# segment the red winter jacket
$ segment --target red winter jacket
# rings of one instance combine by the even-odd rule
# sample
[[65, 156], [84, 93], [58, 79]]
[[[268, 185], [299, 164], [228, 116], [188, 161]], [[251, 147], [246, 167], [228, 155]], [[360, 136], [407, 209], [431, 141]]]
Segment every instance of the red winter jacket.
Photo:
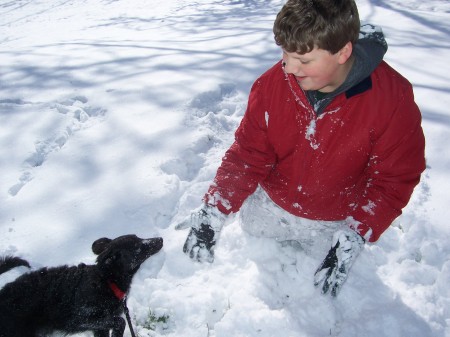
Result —
[[205, 202], [217, 206], [224, 213], [237, 212], [244, 201], [260, 184], [274, 202], [288, 212], [307, 219], [336, 221], [352, 217], [362, 224], [355, 229], [363, 236], [369, 236], [369, 241], [376, 241], [380, 236], [401, 213], [401, 209], [407, 204], [425, 166], [424, 151], [425, 143], [421, 123], [421, 114], [414, 100], [411, 84], [383, 61], [370, 76], [346, 92], [339, 95], [328, 105], [323, 113], [317, 116], [302, 90], [297, 84], [294, 76], [285, 74], [280, 61], [256, 81], [251, 90], [246, 113], [235, 135], [235, 141], [225, 155], [214, 180], [205, 197]]

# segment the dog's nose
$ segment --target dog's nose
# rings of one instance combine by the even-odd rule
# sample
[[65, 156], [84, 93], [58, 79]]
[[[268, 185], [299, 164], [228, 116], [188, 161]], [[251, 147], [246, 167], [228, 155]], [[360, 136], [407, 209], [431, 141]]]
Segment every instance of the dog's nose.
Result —
[[156, 238], [152, 238], [144, 240], [143, 241], [144, 244], [147, 245], [154, 247], [157, 249], [161, 249], [163, 245], [163, 238], [161, 237], [154, 237]]

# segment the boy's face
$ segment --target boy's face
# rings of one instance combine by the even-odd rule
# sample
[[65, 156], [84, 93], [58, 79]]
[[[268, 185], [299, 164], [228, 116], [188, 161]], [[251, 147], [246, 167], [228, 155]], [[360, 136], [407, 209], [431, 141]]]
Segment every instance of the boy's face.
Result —
[[[283, 56], [284, 68], [286, 72], [295, 76], [300, 86], [304, 90], [318, 90], [322, 92], [332, 92], [343, 83], [350, 69], [351, 65], [346, 66], [346, 62], [351, 55], [351, 44], [350, 43], [334, 55], [325, 50], [316, 48], [309, 52], [304, 54], [299, 54], [295, 52], [287, 52], [283, 49]], [[350, 48], [350, 50], [343, 50], [346, 48]]]

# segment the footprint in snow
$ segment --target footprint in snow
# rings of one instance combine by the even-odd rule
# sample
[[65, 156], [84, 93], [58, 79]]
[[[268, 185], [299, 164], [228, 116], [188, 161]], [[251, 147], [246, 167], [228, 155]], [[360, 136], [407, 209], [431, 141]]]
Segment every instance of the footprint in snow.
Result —
[[220, 159], [223, 153], [218, 153], [218, 144], [225, 143], [231, 144], [233, 139], [234, 131], [239, 123], [246, 105], [245, 98], [240, 95], [236, 89], [235, 85], [231, 83], [222, 83], [214, 90], [201, 93], [192, 99], [185, 107], [187, 117], [184, 123], [186, 127], [200, 133], [196, 140], [187, 147], [182, 149], [177, 157], [162, 164], [160, 167], [162, 171], [170, 175], [177, 175], [181, 181], [193, 181], [197, 179], [209, 179], [209, 177], [199, 176], [200, 170], [211, 161], [215, 162]]
[[[60, 150], [67, 142], [72, 135], [79, 130], [87, 128], [97, 123], [106, 114], [106, 109], [88, 105], [88, 99], [84, 96], [76, 96], [63, 100], [43, 105], [67, 117], [61, 128], [60, 124], [49, 137], [44, 139], [35, 140], [35, 151], [28, 156], [23, 162], [24, 171], [19, 178], [18, 182], [9, 188], [9, 194], [15, 197], [26, 184], [33, 179], [33, 170], [43, 165], [50, 155]], [[11, 99], [9, 103], [23, 104], [21, 102], [16, 102]]]
[[171, 159], [164, 163], [160, 167], [164, 173], [171, 175], [174, 174], [182, 181], [192, 181], [198, 174], [199, 170], [203, 167], [205, 160], [205, 155], [214, 145], [214, 139], [207, 137], [201, 137], [196, 143], [192, 144], [190, 148], [184, 150], [177, 158]]

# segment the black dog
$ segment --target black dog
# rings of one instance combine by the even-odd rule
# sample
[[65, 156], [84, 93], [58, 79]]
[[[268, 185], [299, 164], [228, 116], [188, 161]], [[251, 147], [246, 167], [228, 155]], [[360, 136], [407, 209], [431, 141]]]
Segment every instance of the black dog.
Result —
[[[5, 285], [0, 291], [0, 337], [34, 337], [59, 331], [65, 334], [71, 334], [92, 331], [95, 337], [109, 337], [110, 329], [113, 337], [122, 337], [125, 329], [125, 320], [120, 316], [123, 312], [123, 298], [129, 290], [133, 276], [145, 260], [159, 251], [163, 245], [163, 238], [141, 239], [134, 235], [124, 235], [113, 240], [104, 238], [95, 241], [92, 246], [92, 250], [98, 256], [96, 265], [65, 266], [50, 268], [44, 268], [22, 275], [14, 281]], [[27, 261], [14, 257], [7, 257], [0, 260], [0, 274], [18, 266], [29, 266]]]

